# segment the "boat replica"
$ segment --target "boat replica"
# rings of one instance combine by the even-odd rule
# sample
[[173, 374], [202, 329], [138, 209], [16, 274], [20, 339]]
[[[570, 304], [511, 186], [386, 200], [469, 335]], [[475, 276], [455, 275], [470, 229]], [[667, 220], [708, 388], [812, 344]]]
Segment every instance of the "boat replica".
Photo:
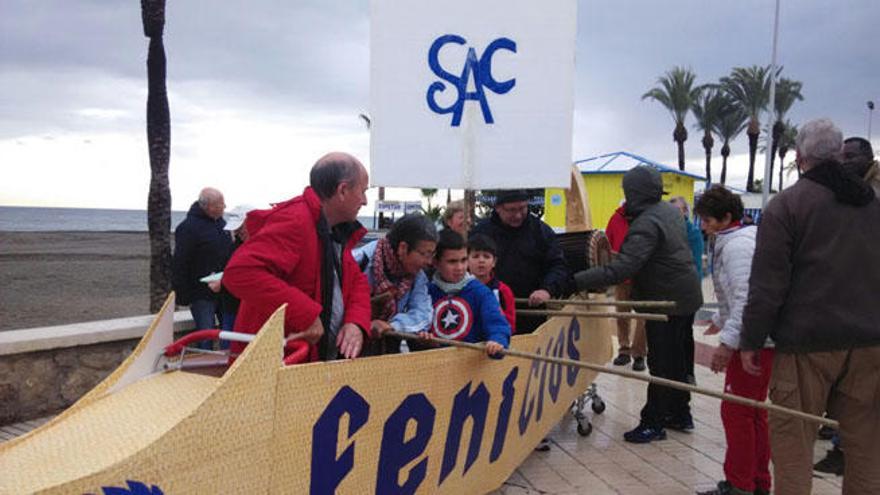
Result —
[[[468, 349], [444, 348], [420, 352], [290, 366], [282, 365], [283, 307], [278, 309], [235, 363], [219, 377], [162, 365], [165, 348], [172, 343], [174, 299], [172, 294], [135, 350], [110, 376], [48, 424], [0, 446], [0, 494], [42, 493], [145, 494], [202, 493], [482, 493], [499, 487], [595, 379], [594, 371], [507, 356], [499, 361]], [[608, 319], [552, 317], [533, 334], [514, 336], [511, 349], [604, 364], [612, 355], [612, 321]]]

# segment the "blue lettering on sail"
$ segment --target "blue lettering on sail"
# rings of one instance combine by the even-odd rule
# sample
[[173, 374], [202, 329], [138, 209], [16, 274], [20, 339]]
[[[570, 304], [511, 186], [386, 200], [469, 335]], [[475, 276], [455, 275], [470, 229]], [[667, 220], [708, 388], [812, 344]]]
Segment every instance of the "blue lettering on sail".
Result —
[[[465, 38], [451, 33], [438, 37], [432, 44], [428, 53], [428, 64], [433, 73], [456, 89], [457, 95], [454, 103], [447, 107], [440, 106], [436, 100], [436, 93], [445, 91], [447, 86], [442, 81], [435, 81], [428, 88], [426, 97], [428, 106], [432, 111], [440, 115], [449, 113], [453, 114], [451, 125], [455, 127], [460, 126], [465, 100], [474, 100], [479, 103], [485, 123], [493, 125], [494, 121], [484, 89], [485, 88], [499, 95], [509, 92], [516, 84], [515, 78], [500, 82], [495, 80], [492, 74], [492, 59], [497, 50], [506, 50], [516, 54], [516, 42], [506, 37], [497, 38], [488, 45], [482, 55], [478, 59], [476, 50], [472, 47], [468, 48], [466, 59], [460, 76], [450, 73], [441, 66], [438, 58], [441, 49], [447, 44], [467, 45]], [[467, 91], [468, 83], [472, 77], [474, 91]]]

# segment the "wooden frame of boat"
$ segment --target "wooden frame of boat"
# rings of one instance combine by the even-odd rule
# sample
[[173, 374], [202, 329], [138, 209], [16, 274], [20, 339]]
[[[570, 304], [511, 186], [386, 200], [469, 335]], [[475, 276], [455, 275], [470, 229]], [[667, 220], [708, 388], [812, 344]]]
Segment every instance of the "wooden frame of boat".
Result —
[[[474, 493], [491, 491], [502, 484], [593, 381], [596, 371], [511, 357], [496, 360], [466, 349], [448, 348], [412, 353], [284, 367], [281, 362], [284, 307], [275, 312], [238, 360], [220, 378], [181, 370], [156, 372], [157, 360], [173, 337], [173, 294], [133, 353], [115, 372], [55, 419], [24, 436], [0, 445], [0, 493], [209, 493], [220, 492], [275, 493]], [[511, 348], [527, 352], [604, 363], [612, 356], [612, 319], [553, 317], [534, 334], [513, 337]]]

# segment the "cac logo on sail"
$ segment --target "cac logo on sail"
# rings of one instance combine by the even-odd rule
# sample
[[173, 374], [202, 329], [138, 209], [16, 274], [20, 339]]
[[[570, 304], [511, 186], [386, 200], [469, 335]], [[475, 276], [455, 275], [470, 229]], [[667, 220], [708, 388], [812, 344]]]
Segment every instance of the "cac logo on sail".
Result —
[[[470, 46], [458, 76], [443, 67], [439, 60], [440, 52], [446, 44], [467, 45], [467, 40], [461, 36], [453, 34], [446, 34], [439, 37], [432, 43], [428, 52], [428, 63], [431, 71], [443, 81], [435, 81], [428, 87], [426, 96], [428, 108], [439, 115], [452, 113], [451, 126], [456, 127], [460, 125], [464, 104], [468, 100], [473, 100], [479, 103], [485, 124], [493, 124], [494, 120], [486, 93], [486, 89], [498, 95], [506, 94], [516, 86], [516, 78], [498, 82], [492, 74], [493, 57], [499, 49], [516, 53], [517, 46], [515, 41], [505, 37], [494, 39], [478, 57], [476, 47]], [[445, 92], [449, 87], [456, 92], [456, 99], [451, 105], [444, 107], [437, 102], [437, 93]], [[473, 86], [474, 91], [468, 91], [469, 84]]]

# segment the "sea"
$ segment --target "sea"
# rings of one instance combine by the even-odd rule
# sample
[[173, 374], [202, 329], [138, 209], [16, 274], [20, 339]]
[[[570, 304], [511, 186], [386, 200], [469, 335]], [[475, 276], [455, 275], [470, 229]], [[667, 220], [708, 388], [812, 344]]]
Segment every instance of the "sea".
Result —
[[[32, 207], [0, 206], [0, 231], [20, 231], [35, 232], [58, 231], [105, 231], [144, 232], [148, 231], [146, 210]], [[172, 230], [185, 219], [186, 211], [172, 211]], [[370, 216], [362, 216], [357, 218], [366, 228], [372, 228], [375, 220]]]

